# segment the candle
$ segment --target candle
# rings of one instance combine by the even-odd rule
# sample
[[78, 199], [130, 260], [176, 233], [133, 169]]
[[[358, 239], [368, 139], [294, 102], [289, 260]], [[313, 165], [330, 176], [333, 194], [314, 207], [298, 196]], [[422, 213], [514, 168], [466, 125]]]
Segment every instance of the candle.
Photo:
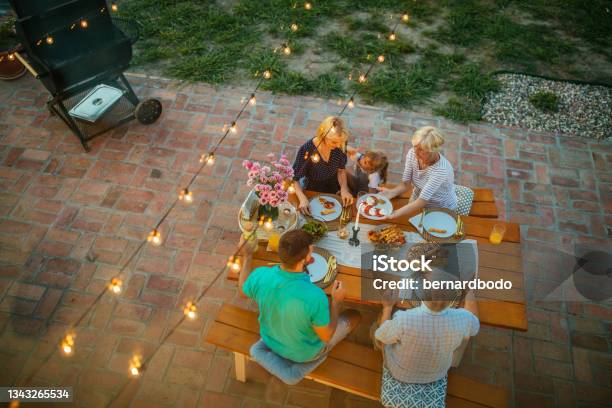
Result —
[[362, 204], [363, 206], [364, 202], [361, 202], [357, 208], [357, 212], [356, 221], [354, 227], [354, 229], [358, 229], [359, 228], [359, 224], [360, 210]]

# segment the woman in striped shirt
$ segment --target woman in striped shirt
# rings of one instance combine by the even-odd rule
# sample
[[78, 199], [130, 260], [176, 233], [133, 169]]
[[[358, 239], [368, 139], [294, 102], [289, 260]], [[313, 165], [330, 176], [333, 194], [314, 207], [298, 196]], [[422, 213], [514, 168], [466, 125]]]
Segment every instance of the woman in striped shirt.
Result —
[[423, 208], [430, 207], [446, 208], [454, 211], [457, 207], [457, 198], [454, 187], [454, 172], [451, 164], [439, 151], [444, 142], [444, 137], [437, 129], [431, 126], [426, 126], [417, 130], [412, 137], [413, 148], [407, 154], [405, 167], [401, 183], [392, 189], [381, 188], [382, 194], [391, 199], [401, 194], [409, 189], [410, 184], [414, 185], [410, 203], [392, 212], [386, 219], [393, 219], [406, 214], [412, 215], [418, 212]]

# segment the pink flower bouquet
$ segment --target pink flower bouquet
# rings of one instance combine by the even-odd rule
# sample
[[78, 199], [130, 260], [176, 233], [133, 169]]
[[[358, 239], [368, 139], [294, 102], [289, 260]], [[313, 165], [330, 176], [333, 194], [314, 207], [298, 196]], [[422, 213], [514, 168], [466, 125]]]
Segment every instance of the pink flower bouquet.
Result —
[[260, 206], [260, 214], [265, 214], [275, 219], [278, 215], [278, 206], [287, 201], [288, 194], [284, 187], [287, 180], [292, 180], [294, 173], [293, 169], [290, 164], [285, 155], [281, 155], [280, 159], [274, 161], [274, 154], [270, 153], [267, 157], [270, 159], [270, 163], [263, 164], [247, 160], [243, 161], [243, 165], [248, 171], [248, 178], [247, 185], [253, 188], [258, 198]]

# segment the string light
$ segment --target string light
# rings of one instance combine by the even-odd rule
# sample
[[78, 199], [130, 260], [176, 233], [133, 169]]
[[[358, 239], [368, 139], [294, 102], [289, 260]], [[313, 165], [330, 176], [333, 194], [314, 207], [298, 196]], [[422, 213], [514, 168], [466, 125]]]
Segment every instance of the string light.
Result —
[[383, 63], [385, 60], [385, 56], [381, 54], [381, 56], [380, 54], [377, 58], [377, 60], [379, 63]]
[[161, 234], [157, 229], [153, 229], [149, 234], [146, 240], [156, 246], [159, 246], [161, 243]]
[[352, 107], [353, 109], [355, 105], [354, 103], [354, 99], [355, 98], [351, 97], [348, 102], [347, 106], [352, 109]]
[[48, 35], [47, 36], [45, 40], [48, 45], [52, 45], [54, 42], [54, 38], [52, 36]]
[[185, 188], [179, 193], [179, 200], [189, 203], [193, 202], [193, 196], [192, 192]]
[[113, 278], [110, 283], [109, 286], [109, 288], [113, 294], [118, 294], [121, 292], [122, 288], [122, 282], [121, 280], [117, 278]]
[[304, 5], [305, 9], [307, 10], [311, 10], [312, 8], [312, 4], [310, 2], [306, 2]]
[[192, 320], [196, 319], [197, 315], [196, 311], [197, 311], [196, 305], [193, 302], [189, 301], [185, 307], [184, 309], [184, 313], [188, 318]]
[[213, 165], [215, 161], [215, 156], [212, 152], [208, 154], [202, 154], [199, 161], [201, 162], [199, 163], [204, 163], [204, 161], [207, 165], [211, 166]]
[[237, 131], [237, 129], [236, 122], [232, 122], [230, 126], [230, 130], [232, 133], [236, 133]]
[[254, 93], [252, 93], [250, 98], [249, 100], [249, 104], [252, 105], [256, 105], [256, 98]]
[[111, 5], [111, 9], [113, 12], [117, 12], [118, 10], [118, 5], [116, 3], [112, 3]]
[[408, 22], [410, 18], [409, 19], [409, 15], [408, 13], [404, 13], [402, 16], [402, 21], [404, 22]]
[[294, 186], [293, 181], [291, 181], [287, 189], [287, 192], [291, 194], [294, 194], [295, 192], [296, 191]]
[[286, 44], [283, 44], [283, 53], [286, 55], [290, 55], [291, 53], [291, 49], [288, 45], [288, 44], [284, 43]]
[[319, 154], [317, 153], [315, 153], [313, 154], [311, 159], [313, 163], [318, 163], [320, 159]]
[[366, 82], [366, 78], [367, 79], [365, 74], [360, 74], [358, 80], [358, 82], [362, 83]]
[[131, 361], [129, 369], [129, 372], [131, 376], [136, 377], [140, 375], [142, 367], [142, 364], [139, 356], [134, 356]]
[[88, 28], [88, 24], [87, 20], [84, 19], [80, 21], [80, 26], [84, 29]]
[[228, 259], [227, 266], [231, 269], [236, 272], [239, 272], [241, 268], [241, 263], [240, 258], [232, 256]]
[[12, 61], [15, 60], [15, 55], [12, 53], [8, 55], [8, 59]]
[[73, 354], [74, 350], [74, 338], [77, 337], [73, 334], [67, 334], [63, 340], [62, 341], [61, 346], [61, 350], [64, 355], [69, 356]]
[[388, 39], [391, 41], [395, 41], [396, 39], [396, 35], [394, 31], [392, 31], [389, 35]]
[[266, 79], [270, 79], [271, 77], [271, 72], [269, 70], [265, 70], [263, 73], [263, 77]]
[[297, 32], [299, 28], [297, 24], [296, 23], [292, 23], [290, 26], [291, 31], [296, 32]]

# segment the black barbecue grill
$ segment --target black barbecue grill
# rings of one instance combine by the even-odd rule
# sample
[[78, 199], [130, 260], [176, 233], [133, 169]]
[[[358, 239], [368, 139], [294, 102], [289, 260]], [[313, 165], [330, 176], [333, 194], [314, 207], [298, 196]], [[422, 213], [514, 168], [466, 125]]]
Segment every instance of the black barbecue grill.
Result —
[[[153, 123], [161, 113], [161, 103], [153, 98], [141, 103], [124, 76], [132, 55], [132, 44], [137, 38], [137, 25], [133, 22], [113, 18], [111, 9], [105, 0], [9, 0], [17, 16], [16, 30], [28, 58], [26, 67], [38, 78], [52, 95], [47, 104], [51, 113], [59, 116], [79, 138], [84, 148], [88, 151], [87, 142], [98, 135], [136, 118], [143, 123]], [[85, 120], [69, 112], [91, 92], [101, 85], [118, 89], [123, 95], [98, 117], [91, 120]]]

